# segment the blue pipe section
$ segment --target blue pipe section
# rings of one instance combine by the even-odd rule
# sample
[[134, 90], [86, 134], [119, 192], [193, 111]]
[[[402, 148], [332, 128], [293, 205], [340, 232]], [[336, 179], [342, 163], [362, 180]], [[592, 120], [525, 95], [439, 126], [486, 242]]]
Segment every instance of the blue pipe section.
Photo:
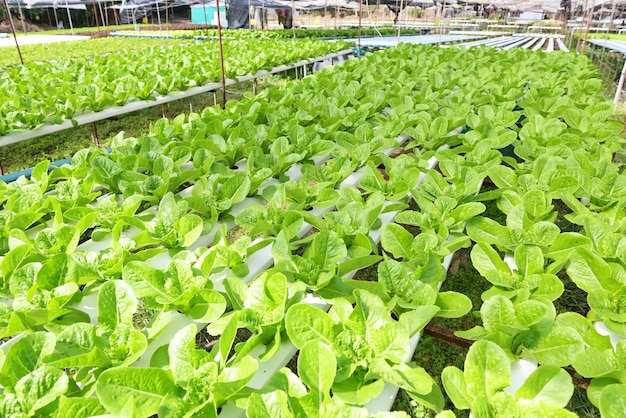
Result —
[[[27, 169], [15, 172], [0, 176], [0, 180], [6, 183], [10, 183], [16, 181], [19, 177], [23, 176], [29, 179], [32, 174], [33, 168], [29, 168]], [[50, 171], [56, 167], [60, 167], [66, 164], [71, 164], [73, 158], [67, 158], [59, 161], [51, 162], [48, 171]], [[111, 153], [112, 149], [110, 148], [106, 148], [106, 153]]]

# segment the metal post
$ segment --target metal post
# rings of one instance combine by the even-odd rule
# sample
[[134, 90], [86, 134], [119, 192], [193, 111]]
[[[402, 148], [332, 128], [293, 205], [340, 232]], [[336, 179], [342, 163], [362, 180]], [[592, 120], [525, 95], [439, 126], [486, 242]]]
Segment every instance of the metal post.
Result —
[[159, 28], [159, 30], [162, 30], [161, 21], [160, 8], [158, 0], [156, 4], [157, 8], [157, 16]]
[[56, 26], [58, 29], [59, 24], [58, 17], [56, 9], [57, 8], [53, 6], [53, 11], [55, 19]]
[[222, 95], [223, 100], [222, 107], [224, 109], [226, 104], [225, 73], [224, 64], [223, 45], [222, 41], [221, 20], [221, 16], [220, 9], [219, 0], [216, 0], [217, 14], [218, 21], [217, 23], [218, 33], [219, 49], [220, 57], [221, 73]]
[[104, 13], [103, 11], [102, 4], [99, 0], [98, 2], [98, 7], [100, 14], [102, 24], [105, 29], [108, 25], [107, 19], [105, 19]]
[[74, 31], [73, 24], [71, 17], [68, 1], [69, 0], [66, 0], [66, 9], [70, 26], [72, 35], [74, 35]]
[[248, 29], [251, 29], [251, 12], [250, 14], [251, 6], [251, 0], [248, 0]]
[[614, 100], [614, 112], [616, 111], [618, 106], [621, 93], [624, 83], [626, 75], [626, 56], [625, 59], [621, 74], [617, 88]]
[[16, 47], [19, 57], [21, 64], [23, 65], [24, 63], [20, 48], [16, 36], [15, 29], [12, 17], [10, 10], [8, 6], [7, 0], [3, 0], [4, 6], [8, 16], [9, 20], [10, 27], [13, 35]]

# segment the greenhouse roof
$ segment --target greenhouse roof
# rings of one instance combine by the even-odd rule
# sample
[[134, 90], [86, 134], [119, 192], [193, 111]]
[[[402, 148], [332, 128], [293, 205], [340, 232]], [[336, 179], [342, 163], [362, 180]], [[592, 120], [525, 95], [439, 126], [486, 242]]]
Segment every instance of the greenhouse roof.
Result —
[[[453, 8], [465, 6], [466, 7], [481, 6], [487, 8], [491, 8], [514, 11], [543, 11], [551, 13], [557, 13], [561, 11], [561, 0], [446, 0], [446, 5]], [[135, 0], [131, 1], [119, 0], [8, 0], [8, 4], [13, 7], [20, 6], [28, 8], [51, 7], [59, 7], [63, 8], [74, 5], [91, 5], [94, 1], [99, 3], [111, 1], [121, 3], [123, 7], [148, 6], [161, 3], [165, 0]], [[296, 8], [301, 9], [314, 9], [326, 7], [336, 7], [356, 9], [359, 0], [295, 0]], [[401, 8], [409, 6], [425, 8], [442, 6], [441, 0], [360, 0], [365, 4], [382, 4], [392, 7]], [[614, 3], [622, 7], [626, 4], [626, 0], [598, 0], [593, 3], [586, 4], [581, 0], [572, 0], [571, 10], [595, 7], [595, 11], [602, 10], [610, 11]], [[272, 8], [291, 7], [291, 0], [266, 0], [265, 7]], [[171, 0], [170, 2], [173, 6], [202, 4], [201, 0]], [[243, 0], [225, 0], [226, 5], [245, 1]], [[263, 0], [253, 0], [253, 4]]]

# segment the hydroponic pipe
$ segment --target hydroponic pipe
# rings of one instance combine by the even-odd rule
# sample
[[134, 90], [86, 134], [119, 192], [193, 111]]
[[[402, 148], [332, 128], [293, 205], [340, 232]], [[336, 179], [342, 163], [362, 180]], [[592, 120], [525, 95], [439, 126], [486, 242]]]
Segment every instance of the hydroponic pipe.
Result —
[[[17, 180], [19, 177], [23, 176], [29, 178], [32, 174], [34, 167], [26, 169], [4, 175], [0, 176], [0, 180], [6, 183], [10, 183]], [[55, 161], [50, 163], [49, 171], [55, 167], [60, 167], [66, 164], [71, 164], [73, 158], [68, 158], [63, 160]], [[109, 154], [112, 150], [111, 148], [107, 148], [104, 150]]]

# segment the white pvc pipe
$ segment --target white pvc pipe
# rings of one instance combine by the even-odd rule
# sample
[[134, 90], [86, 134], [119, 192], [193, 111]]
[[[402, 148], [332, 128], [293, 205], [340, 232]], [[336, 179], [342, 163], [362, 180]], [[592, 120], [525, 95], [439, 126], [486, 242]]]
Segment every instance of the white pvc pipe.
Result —
[[618, 110], [617, 109], [619, 102], [625, 79], [626, 73], [626, 56], [624, 56], [625, 59], [620, 78], [617, 88], [614, 100], [614, 112]]

